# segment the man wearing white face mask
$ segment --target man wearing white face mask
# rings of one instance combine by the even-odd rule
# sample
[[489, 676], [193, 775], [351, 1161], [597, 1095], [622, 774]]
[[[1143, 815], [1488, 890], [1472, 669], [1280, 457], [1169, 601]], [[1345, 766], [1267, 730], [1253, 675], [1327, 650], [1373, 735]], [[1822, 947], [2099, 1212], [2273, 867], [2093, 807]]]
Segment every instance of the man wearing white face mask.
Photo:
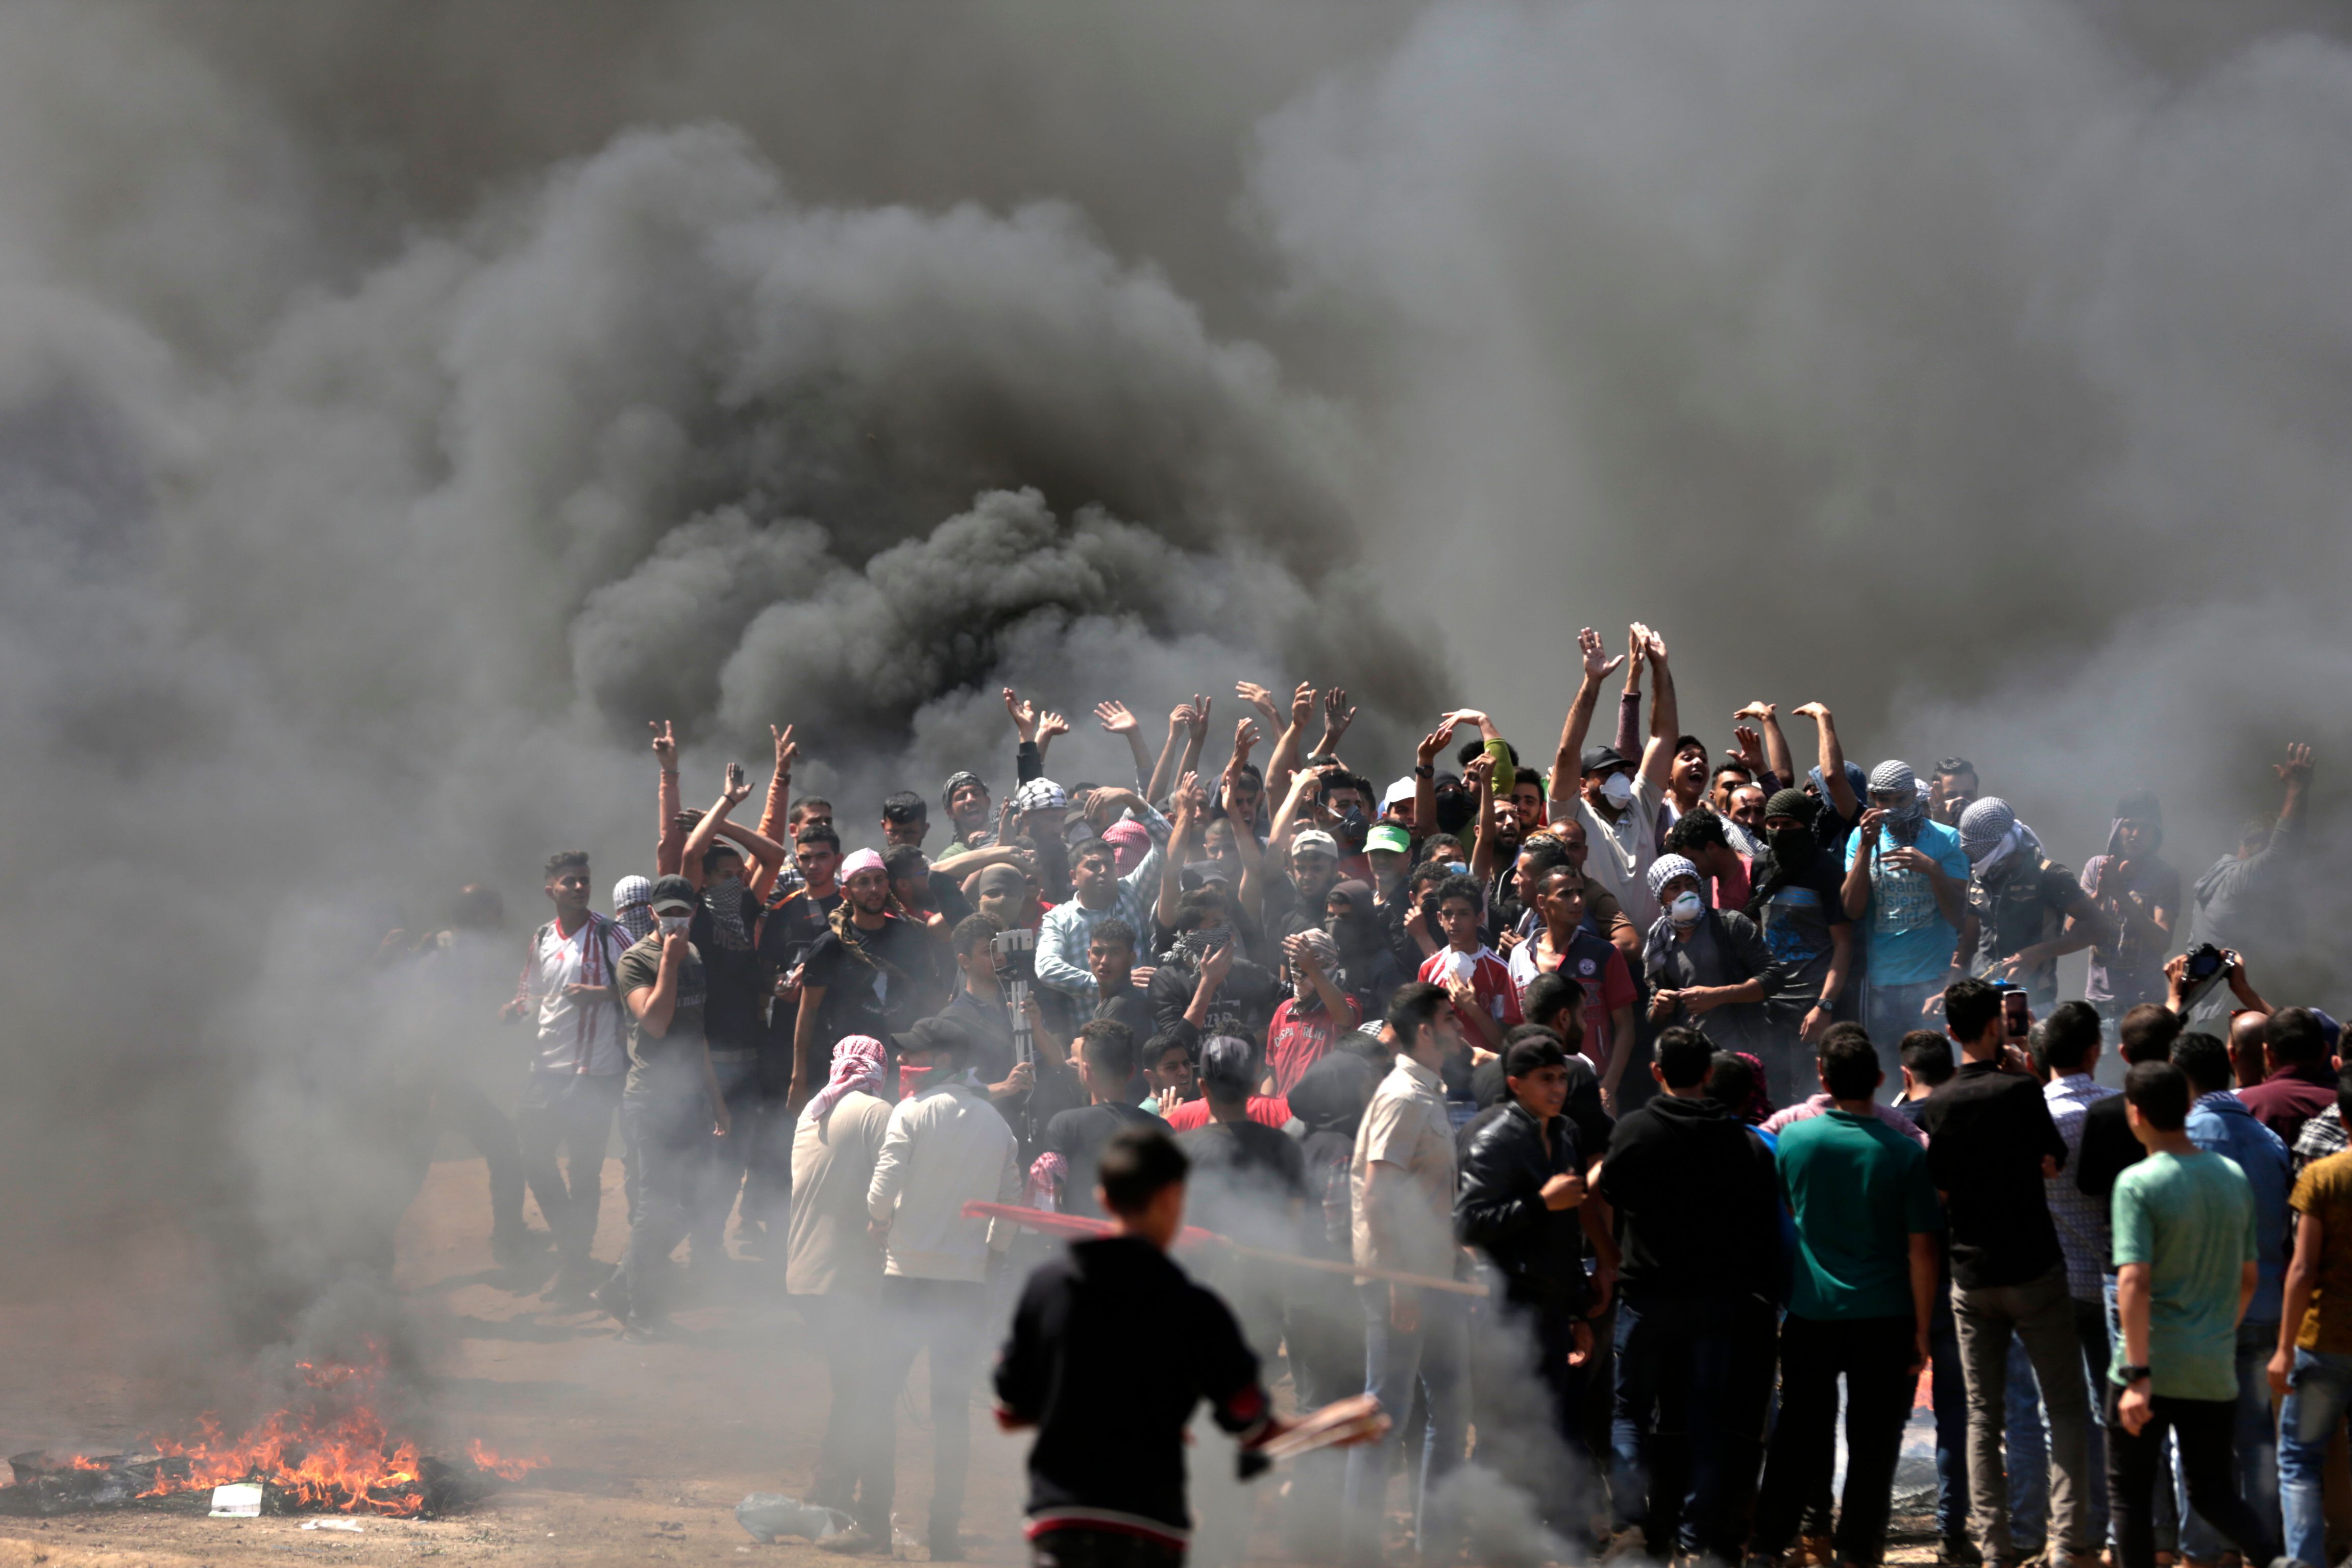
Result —
[[[1580, 686], [1564, 723], [1549, 781], [1549, 809], [1552, 822], [1576, 821], [1583, 826], [1591, 849], [1585, 871], [1617, 899], [1636, 930], [1648, 928], [1660, 912], [1644, 874], [1658, 854], [1657, 820], [1672, 763], [1680, 715], [1664, 643], [1645, 626], [1629, 628], [1629, 654], [1610, 659], [1598, 635], [1587, 627], [1579, 636], [1584, 668]], [[1629, 658], [1649, 660], [1653, 679], [1652, 725], [1638, 764], [1609, 745], [1583, 746], [1604, 678]]]
[[1703, 892], [1704, 878], [1697, 867], [1684, 857], [1669, 854], [1654, 860], [1646, 872], [1650, 891], [1664, 910], [1650, 928], [1643, 951], [1644, 970], [1654, 989], [1648, 1014], [1654, 1029], [1679, 1026], [1697, 1028], [1720, 1049], [1748, 1052], [1764, 1060], [1771, 1037], [1763, 1008], [1770, 960], [1760, 931], [1743, 912], [1710, 909]]
[[1958, 823], [1960, 845], [1970, 864], [1968, 917], [1956, 951], [1955, 967], [1980, 978], [2005, 981], [2026, 987], [2033, 1012], [2047, 1017], [2059, 1003], [2056, 959], [2108, 939], [2112, 927], [2069, 868], [2047, 858], [2032, 831], [2000, 797], [1985, 796], [1969, 805]]

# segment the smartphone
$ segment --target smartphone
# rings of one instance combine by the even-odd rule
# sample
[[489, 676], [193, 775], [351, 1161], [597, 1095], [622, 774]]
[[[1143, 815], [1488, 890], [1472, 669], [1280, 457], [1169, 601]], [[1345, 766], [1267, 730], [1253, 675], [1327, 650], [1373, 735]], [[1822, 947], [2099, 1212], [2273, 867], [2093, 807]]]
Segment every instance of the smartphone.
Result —
[[2013, 1040], [2025, 1038], [2029, 1033], [2030, 1024], [2029, 997], [2025, 990], [2014, 987], [2003, 991], [2002, 1003], [2007, 1037]]

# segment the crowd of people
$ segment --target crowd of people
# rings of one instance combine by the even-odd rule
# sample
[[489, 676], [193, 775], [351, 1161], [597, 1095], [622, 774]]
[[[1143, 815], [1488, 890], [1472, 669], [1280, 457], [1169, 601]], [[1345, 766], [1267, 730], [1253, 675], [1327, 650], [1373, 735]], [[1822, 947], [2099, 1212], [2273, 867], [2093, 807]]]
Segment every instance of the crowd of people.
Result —
[[[678, 1273], [726, 1267], [726, 1230], [772, 1260], [829, 1360], [835, 1396], [814, 1496], [858, 1521], [836, 1550], [890, 1552], [897, 1389], [926, 1352], [934, 1445], [929, 1552], [958, 1558], [971, 1396], [1004, 1322], [1014, 1325], [995, 1373], [1002, 1420], [1034, 1427], [1032, 1539], [1060, 1564], [1234, 1558], [1247, 1508], [1187, 1505], [1179, 1432], [1197, 1405], [1250, 1448], [1282, 1428], [1267, 1390], [1286, 1373], [1301, 1411], [1368, 1392], [1394, 1420], [1384, 1439], [1302, 1461], [1283, 1505], [1300, 1552], [1370, 1563], [1384, 1553], [1397, 1470], [1419, 1556], [1881, 1563], [1904, 1429], [1924, 1380], [1934, 1410], [1937, 1525], [1949, 1561], [2327, 1564], [2352, 1513], [2336, 1431], [2352, 1399], [2352, 1171], [2332, 1019], [2259, 994], [2243, 933], [2303, 834], [2309, 748], [2274, 765], [2283, 804], [2193, 884], [2165, 861], [2158, 799], [2132, 793], [2081, 873], [2060, 863], [1969, 761], [1848, 763], [1831, 711], [1807, 703], [1815, 756], [1801, 773], [1770, 703], [1740, 709], [1728, 755], [1684, 732], [1666, 646], [1637, 624], [1620, 656], [1583, 631], [1580, 683], [1547, 769], [1531, 765], [1483, 711], [1444, 714], [1385, 786], [1341, 756], [1354, 714], [1344, 691], [1236, 686], [1247, 713], [1210, 758], [1210, 698], [1177, 707], [1156, 752], [1122, 704], [1096, 713], [1133, 752], [1134, 779], [1064, 786], [1047, 767], [1066, 720], [1004, 692], [1015, 748], [1009, 789], [973, 771], [880, 802], [877, 847], [845, 853], [830, 801], [792, 793], [798, 745], [782, 728], [758, 826], [732, 821], [752, 789], [738, 765], [706, 809], [684, 808], [674, 739], [656, 725], [658, 831], [650, 874], [620, 877], [602, 914], [585, 854], [557, 853], [507, 1016], [536, 1038], [514, 1126], [463, 1091], [442, 1115], [491, 1155], [495, 1246], [527, 1250], [520, 1192], [535, 1195], [560, 1259], [551, 1299], [609, 1312], [632, 1341], [658, 1336]], [[616, 1114], [629, 1171], [630, 1240], [617, 1263], [593, 1257], [603, 1156]], [[1104, 1237], [1070, 1246], [974, 1202], [1100, 1222]], [[1462, 1479], [1475, 1467], [1526, 1500], [1510, 1528]], [[2057, 961], [2088, 949], [2085, 994], [2062, 998]], [[1181, 1217], [1232, 1242], [1165, 1255]], [[495, 903], [470, 889], [457, 926], [494, 922]], [[1194, 1448], [1194, 1489], [1232, 1485]], [[2094, 1074], [2109, 1049], [2127, 1066], [2120, 1089]], [[1843, 1378], [1844, 1482], [1831, 1498]], [[1592, 729], [1621, 668], [1612, 730]]]

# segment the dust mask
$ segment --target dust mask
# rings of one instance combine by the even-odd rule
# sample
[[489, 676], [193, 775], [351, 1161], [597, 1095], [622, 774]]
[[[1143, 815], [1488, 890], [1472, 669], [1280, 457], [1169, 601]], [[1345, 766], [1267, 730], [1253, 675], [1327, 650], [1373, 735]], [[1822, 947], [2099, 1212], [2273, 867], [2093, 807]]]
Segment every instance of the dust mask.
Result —
[[1601, 788], [1605, 801], [1613, 808], [1623, 809], [1632, 803], [1634, 794], [1634, 785], [1631, 775], [1621, 772], [1611, 774]]
[[1674, 899], [1668, 907], [1667, 912], [1672, 923], [1678, 927], [1687, 927], [1696, 923], [1705, 912], [1706, 903], [1696, 893], [1685, 892]]

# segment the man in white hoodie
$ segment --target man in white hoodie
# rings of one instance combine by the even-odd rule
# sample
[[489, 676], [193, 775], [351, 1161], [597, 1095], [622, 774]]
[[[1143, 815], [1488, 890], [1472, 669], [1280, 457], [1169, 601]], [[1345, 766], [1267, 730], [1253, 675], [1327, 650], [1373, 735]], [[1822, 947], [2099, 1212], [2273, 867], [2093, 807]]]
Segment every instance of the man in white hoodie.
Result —
[[[1023, 1188], [1017, 1139], [966, 1068], [972, 1042], [957, 1019], [932, 1016], [895, 1037], [908, 1079], [908, 1095], [892, 1111], [866, 1194], [874, 1235], [886, 1245], [881, 1300], [890, 1346], [886, 1388], [893, 1402], [918, 1352], [928, 1348], [934, 1449], [929, 1547], [934, 1561], [958, 1561], [963, 1556], [958, 1531], [969, 1458], [968, 1405], [982, 1357], [986, 1313], [982, 1299], [992, 1259], [1011, 1246], [1012, 1226], [962, 1217], [962, 1205], [974, 1200], [1017, 1204]], [[874, 1516], [887, 1521], [890, 1501], [886, 1496]], [[888, 1551], [887, 1532], [876, 1549]]]

